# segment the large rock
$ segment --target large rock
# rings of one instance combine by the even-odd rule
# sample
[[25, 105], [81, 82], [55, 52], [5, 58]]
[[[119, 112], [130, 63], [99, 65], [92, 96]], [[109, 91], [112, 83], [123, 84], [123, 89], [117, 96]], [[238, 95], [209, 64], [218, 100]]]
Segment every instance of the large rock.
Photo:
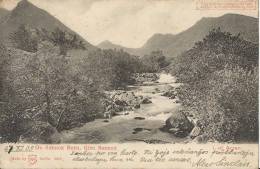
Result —
[[124, 100], [116, 100], [113, 102], [117, 105], [122, 106], [128, 106], [127, 102]]
[[185, 137], [189, 135], [189, 134], [192, 130], [194, 126], [182, 112], [178, 111], [179, 112], [176, 112], [170, 117], [166, 120], [166, 125], [165, 127], [167, 131], [171, 133], [178, 137]]
[[145, 98], [142, 96], [137, 96], [131, 91], [117, 91], [113, 93], [111, 97], [112, 100], [115, 105], [120, 106], [125, 110], [125, 109], [130, 110], [136, 108], [140, 108], [140, 105]]
[[134, 78], [136, 82], [137, 83], [150, 82], [154, 82], [159, 79], [159, 76], [155, 73], [136, 73], [134, 76]]
[[146, 99], [145, 102], [150, 102], [148, 98], [147, 99], [140, 95], [135, 95], [135, 93], [131, 91], [116, 90], [111, 92], [111, 91], [106, 93], [106, 97], [103, 102], [103, 104], [105, 108], [102, 116], [100, 117], [106, 118], [110, 118], [114, 115], [116, 115], [121, 114], [117, 112], [128, 111], [132, 111], [135, 109], [139, 109], [140, 107], [140, 105], [144, 99]]
[[123, 103], [127, 104], [124, 106], [128, 105], [131, 105], [135, 103], [138, 103], [138, 98], [134, 93], [134, 92], [119, 91], [115, 92], [112, 96], [112, 99], [116, 104], [120, 102]]
[[61, 139], [60, 134], [54, 127], [49, 124], [50, 123], [40, 121], [36, 121], [32, 127], [27, 132], [20, 136], [20, 138], [18, 142], [25, 143], [49, 143], [47, 144], [56, 143], [60, 143]]

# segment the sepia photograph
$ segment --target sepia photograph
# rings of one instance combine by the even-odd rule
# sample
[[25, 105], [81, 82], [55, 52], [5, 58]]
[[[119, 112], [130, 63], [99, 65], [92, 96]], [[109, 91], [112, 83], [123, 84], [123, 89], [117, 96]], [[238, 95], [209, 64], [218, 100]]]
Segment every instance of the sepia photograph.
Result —
[[152, 144], [200, 144], [217, 143], [240, 144], [258, 144], [258, 57], [259, 51], [258, 2], [253, 0], [233, 1], [197, 0], [36, 0], [0, 0], [0, 143], [40, 144], [81, 144], [137, 143]]

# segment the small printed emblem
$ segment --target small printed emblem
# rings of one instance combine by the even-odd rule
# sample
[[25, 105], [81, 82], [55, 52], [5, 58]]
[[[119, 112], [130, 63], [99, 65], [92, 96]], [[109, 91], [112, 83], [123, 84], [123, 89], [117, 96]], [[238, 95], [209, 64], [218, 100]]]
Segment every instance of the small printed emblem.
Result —
[[28, 155], [28, 161], [29, 165], [33, 165], [37, 163], [37, 155]]

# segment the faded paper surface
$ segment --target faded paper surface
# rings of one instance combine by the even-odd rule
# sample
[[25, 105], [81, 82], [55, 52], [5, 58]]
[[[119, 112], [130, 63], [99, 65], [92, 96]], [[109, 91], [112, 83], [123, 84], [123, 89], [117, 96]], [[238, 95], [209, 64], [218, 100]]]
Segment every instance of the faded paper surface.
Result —
[[[10, 65], [8, 78], [0, 80], [11, 84], [15, 93], [21, 92], [23, 102], [17, 104], [11, 93], [1, 96], [0, 105], [4, 105], [6, 100], [16, 103], [12, 106], [3, 106], [0, 139], [0, 168], [114, 168], [151, 168], [180, 169], [184, 168], [241, 169], [253, 169], [258, 168], [258, 141], [224, 139], [230, 136], [221, 130], [212, 135], [202, 130], [195, 115], [185, 117], [183, 121], [173, 121], [180, 116], [171, 116], [185, 109], [184, 102], [174, 94], [182, 84], [178, 82], [176, 77], [166, 67], [160, 67], [158, 72], [145, 75], [136, 75], [135, 84], [127, 84], [127, 88], [123, 87], [103, 92], [103, 86], [107, 85], [107, 79], [115, 76], [105, 75], [112, 70], [116, 74], [117, 69], [109, 69], [104, 65], [112, 62], [106, 58], [113, 54], [109, 53], [102, 58], [95, 60], [101, 53], [92, 54], [91, 61], [100, 63], [83, 65], [86, 60], [85, 56], [98, 49], [112, 49], [123, 50], [132, 55], [144, 57], [157, 50], [161, 50], [158, 55], [162, 54], [174, 64], [174, 59], [193, 47], [195, 43], [202, 40], [211, 30], [220, 28], [235, 35], [239, 34], [245, 41], [235, 51], [246, 46], [244, 50], [251, 50], [250, 56], [257, 55], [258, 45], [258, 0], [100, 0], [21, 0], [0, 0], [0, 38], [12, 58], [11, 63], [4, 62], [0, 65]], [[60, 41], [51, 38], [51, 45], [40, 42], [34, 49], [34, 41], [22, 41], [22, 44], [33, 43], [26, 46], [29, 50], [16, 44], [20, 48], [10, 45], [9, 39], [20, 25], [25, 25], [33, 36], [43, 35], [40, 41], [45, 41], [49, 35], [43, 33], [42, 28], [55, 34], [55, 28], [57, 27], [72, 34], [76, 33], [84, 42], [75, 40], [68, 35], [68, 43], [65, 37]], [[82, 87], [91, 84], [87, 92], [94, 90], [100, 90], [100, 96], [109, 93], [112, 100], [112, 105], [106, 105], [105, 110], [95, 109], [87, 105], [97, 103], [99, 98], [91, 94], [86, 97], [93, 98], [93, 102], [84, 102], [81, 97], [84, 93]], [[226, 62], [217, 60], [229, 49], [223, 49], [210, 56], [218, 58], [203, 68], [228, 67]], [[72, 67], [76, 73], [69, 74], [67, 78], [55, 79], [55, 83], [60, 80], [62, 85], [50, 82], [53, 74], [63, 76], [69, 69], [65, 66]], [[48, 104], [52, 105], [54, 122], [41, 120], [41, 115], [48, 110]], [[92, 119], [81, 120], [86, 117], [77, 112], [92, 112], [92, 108], [100, 113]], [[224, 123], [219, 127], [237, 130], [235, 119], [229, 117], [231, 123]], [[234, 95], [234, 99], [241, 96], [246, 100], [245, 95], [233, 93], [226, 90], [227, 95]], [[100, 70], [90, 69], [94, 65], [100, 69], [107, 68], [99, 74], [87, 79]], [[79, 118], [72, 117], [65, 112], [70, 109], [70, 113], [76, 111]], [[73, 76], [77, 77], [83, 81], [70, 83]], [[26, 132], [16, 129], [26, 125]], [[246, 79], [251, 79], [252, 72], [245, 75]], [[243, 136], [247, 135], [247, 130], [237, 134]], [[16, 120], [19, 116], [20, 111], [23, 121]], [[36, 57], [40, 57], [39, 62], [34, 63]], [[82, 104], [75, 103], [79, 97]], [[255, 102], [249, 100], [238, 104]], [[226, 81], [219, 86], [229, 85]], [[214, 96], [213, 89], [208, 95]], [[117, 55], [129, 56], [121, 52]], [[25, 91], [23, 85], [31, 89]], [[64, 55], [69, 59], [63, 62]], [[249, 113], [242, 119], [253, 115]], [[147, 64], [152, 64], [147, 60], [143, 60]], [[207, 118], [213, 119], [211, 113]], [[215, 136], [222, 141], [214, 140]], [[253, 58], [249, 63], [256, 62]], [[74, 41], [76, 45], [69, 46]], [[68, 66], [66, 61], [73, 64]], [[10, 87], [2, 88], [7, 91]], [[12, 116], [4, 113], [11, 112]], [[40, 66], [38, 70], [34, 65]], [[256, 123], [253, 118], [252, 125]], [[250, 87], [244, 87], [250, 91]], [[218, 109], [221, 115], [222, 109]], [[203, 61], [200, 65], [207, 63]], [[259, 65], [252, 63], [255, 67]], [[234, 83], [240, 80], [235, 79]], [[85, 47], [80, 46], [84, 43]]]
[[[139, 143], [141, 144], [103, 144], [97, 145], [93, 144], [45, 145], [30, 145], [26, 144], [22, 145], [17, 144], [3, 145], [1, 147], [1, 167], [4, 168], [159, 168], [163, 168], [167, 169], [176, 168], [213, 168], [211, 169], [248, 168], [253, 169], [258, 168], [258, 145], [254, 144], [175, 144], [153, 145]], [[13, 147], [12, 151], [9, 147]]]

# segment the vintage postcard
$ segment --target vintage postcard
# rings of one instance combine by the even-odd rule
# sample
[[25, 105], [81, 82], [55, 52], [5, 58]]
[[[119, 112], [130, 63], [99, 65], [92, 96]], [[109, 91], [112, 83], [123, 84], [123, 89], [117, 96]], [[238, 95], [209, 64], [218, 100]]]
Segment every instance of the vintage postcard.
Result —
[[252, 0], [0, 0], [0, 169], [31, 168], [43, 169], [47, 168], [126, 169], [162, 168], [167, 169], [258, 169], [258, 135], [259, 67], [258, 63], [259, 45], [258, 0]]

